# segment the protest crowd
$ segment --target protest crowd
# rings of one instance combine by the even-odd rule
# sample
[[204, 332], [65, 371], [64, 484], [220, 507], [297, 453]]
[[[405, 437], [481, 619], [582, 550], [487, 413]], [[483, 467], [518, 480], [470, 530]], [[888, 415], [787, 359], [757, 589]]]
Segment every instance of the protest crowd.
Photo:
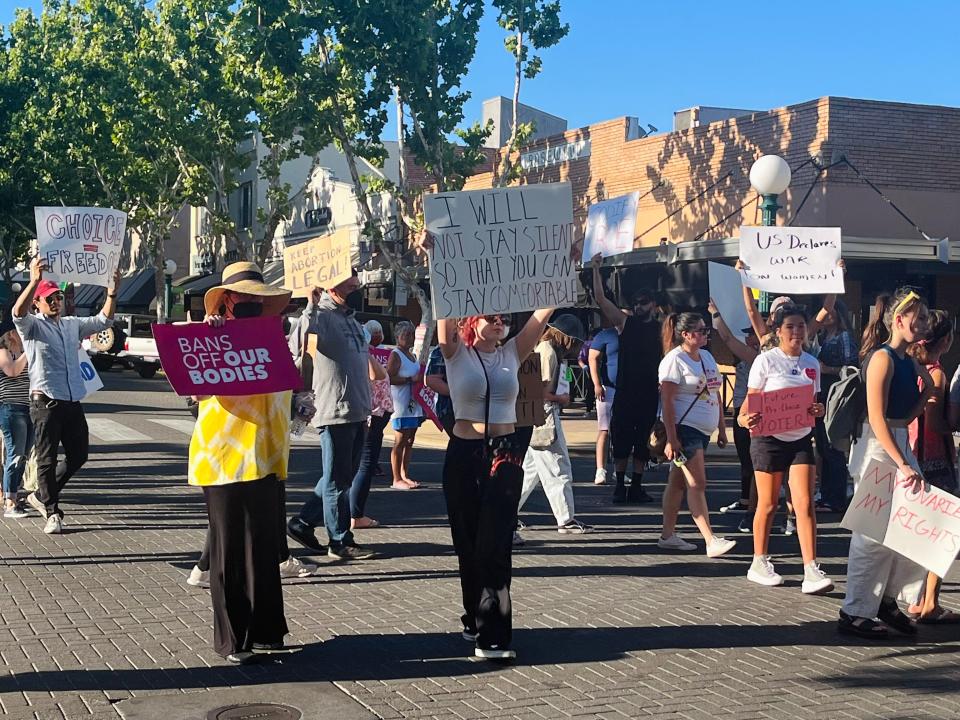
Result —
[[[378, 480], [398, 491], [415, 491], [421, 484], [409, 474], [416, 435], [423, 422], [434, 421], [449, 438], [441, 479], [462, 591], [461, 632], [479, 658], [512, 659], [511, 550], [524, 542], [518, 511], [541, 485], [560, 534], [582, 535], [594, 530], [576, 516], [573, 472], [561, 417], [572, 398], [567, 367], [579, 361], [591, 380], [597, 420], [595, 484], [612, 486], [612, 504], [653, 504], [643, 473], [662, 462], [670, 467], [662, 497], [661, 551], [724, 557], [738, 542], [714, 533], [706, 491], [711, 481], [706, 450], [733, 442], [740, 467], [740, 499], [717, 511], [744, 514], [737, 530], [753, 537], [752, 561], [742, 569], [746, 581], [771, 588], [788, 582], [775, 568], [768, 549], [782, 499], [787, 509], [782, 531], [798, 538], [803, 594], [827, 593], [834, 586], [817, 562], [817, 515], [871, 506], [853, 491], [882, 477], [907, 494], [958, 491], [953, 431], [960, 429], [960, 370], [949, 382], [940, 361], [953, 342], [954, 319], [949, 311], [930, 309], [917, 291], [904, 287], [879, 296], [861, 338], [852, 336], [850, 313], [838, 293], [826, 293], [816, 314], [786, 294], [775, 298], [762, 314], [749, 285], [743, 284], [742, 303], [749, 327], [730, 327], [714, 297], [706, 312], [676, 312], [655, 289], [635, 288], [621, 306], [603, 284], [601, 253], [585, 259], [579, 242], [558, 243], [558, 265], [587, 260], [598, 327], [591, 338], [580, 318], [549, 303], [520, 312], [490, 310], [497, 293], [481, 284], [470, 293], [447, 291], [435, 334], [406, 320], [389, 329], [397, 344], [385, 349], [382, 323], [357, 321], [355, 308], [361, 281], [349, 265], [326, 287], [302, 287], [307, 304], [284, 337], [280, 317], [296, 313], [291, 291], [269, 285], [253, 262], [233, 263], [204, 298], [204, 321], [156, 326], [165, 373], [178, 394], [192, 394], [200, 406], [189, 449], [188, 482], [203, 491], [209, 523], [205, 546], [186, 583], [211, 590], [215, 651], [234, 664], [254, 662], [258, 655], [286, 652], [282, 579], [313, 575], [318, 568], [291, 555], [287, 540], [345, 562], [370, 560], [376, 553], [357, 542], [356, 532], [380, 526], [366, 511], [371, 485]], [[4, 518], [21, 521], [37, 510], [46, 534], [62, 534], [67, 523], [62, 505], [68, 482], [87, 460], [88, 441], [79, 351], [81, 339], [111, 325], [121, 273], [113, 273], [101, 312], [91, 318], [64, 316], [61, 286], [43, 276], [50, 268], [39, 256], [0, 336], [0, 425], [4, 440]], [[960, 623], [960, 616], [939, 604], [940, 574], [890, 547], [853, 516], [845, 600], [839, 609], [838, 632], [871, 639], [917, 632], [917, 624]], [[319, 431], [315, 489], [301, 508], [288, 516], [285, 488], [292, 436]], [[730, 419], [721, 394], [723, 375], [714, 353], [720, 343], [737, 361]], [[535, 413], [520, 412], [524, 370], [532, 358]], [[682, 537], [676, 530], [684, 500], [703, 544]], [[35, 450], [36, 490], [22, 494], [25, 460]], [[388, 425], [394, 432], [388, 472], [380, 469], [381, 448]], [[419, 238], [423, 252], [434, 253], [443, 239], [430, 230]], [[549, 292], [528, 289], [526, 298], [556, 299], [571, 291], [558, 286]], [[456, 226], [458, 208], [446, 198], [443, 227]], [[216, 372], [190, 373], [201, 355]], [[163, 336], [175, 339], [176, 357], [163, 351]], [[736, 267], [747, 278], [751, 267], [741, 260]]]

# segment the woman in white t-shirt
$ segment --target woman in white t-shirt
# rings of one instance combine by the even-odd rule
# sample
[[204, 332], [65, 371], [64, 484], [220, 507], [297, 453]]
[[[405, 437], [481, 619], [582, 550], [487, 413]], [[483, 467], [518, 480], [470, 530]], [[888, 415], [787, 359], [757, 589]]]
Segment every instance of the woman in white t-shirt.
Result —
[[661, 415], [667, 435], [665, 454], [674, 463], [663, 497], [663, 530], [658, 545], [661, 549], [687, 551], [695, 550], [696, 546], [683, 540], [674, 532], [685, 489], [691, 515], [706, 542], [707, 557], [719, 557], [733, 548], [736, 542], [712, 534], [705, 492], [706, 478], [704, 453], [713, 432], [718, 431], [718, 447], [726, 447], [727, 439], [719, 393], [723, 381], [713, 356], [705, 349], [711, 331], [697, 312], [668, 315], [663, 327], [664, 356], [658, 368], [661, 392]]
[[[780, 585], [784, 580], [775, 570], [768, 553], [769, 538], [783, 480], [787, 476], [796, 515], [797, 532], [804, 564], [804, 578], [801, 589], [806, 594], [828, 592], [834, 584], [820, 569], [816, 561], [816, 519], [812, 499], [816, 470], [812, 441], [813, 427], [799, 427], [770, 435], [754, 437], [751, 443], [751, 457], [755, 470], [758, 499], [754, 520], [754, 559], [746, 577], [751, 581], [766, 586]], [[740, 426], [753, 430], [763, 423], [762, 412], [750, 412], [750, 396], [758, 393], [812, 385], [812, 401], [806, 412], [815, 418], [824, 416], [824, 404], [815, 401], [820, 388], [820, 367], [817, 359], [802, 349], [808, 333], [806, 309], [801, 306], [785, 303], [774, 313], [773, 326], [779, 346], [760, 354], [752, 365], [748, 380], [748, 398], [741, 408], [737, 420]]]

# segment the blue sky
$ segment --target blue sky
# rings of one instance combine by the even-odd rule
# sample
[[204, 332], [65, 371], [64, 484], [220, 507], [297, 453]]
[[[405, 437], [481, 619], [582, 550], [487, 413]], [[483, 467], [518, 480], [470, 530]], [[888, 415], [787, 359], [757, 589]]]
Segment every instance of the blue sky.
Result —
[[[829, 95], [919, 103], [960, 106], [960, 56], [956, 55], [960, 3], [947, 0], [923, 0], [913, 3], [884, 0], [809, 0], [805, 3], [709, 2], [668, 3], [633, 0], [563, 0], [563, 17], [572, 26], [569, 36], [544, 54], [544, 70], [536, 80], [525, 84], [520, 100], [567, 119], [571, 128], [630, 114], [665, 131], [671, 128], [673, 111], [696, 105], [714, 105], [762, 110]], [[477, 54], [465, 83], [473, 96], [467, 108], [468, 120], [479, 119], [483, 99], [501, 94], [509, 97], [512, 91], [512, 67], [493, 13], [486, 13]], [[0, 0], [0, 25], [9, 23], [17, 6], [40, 7], [40, 0]]]

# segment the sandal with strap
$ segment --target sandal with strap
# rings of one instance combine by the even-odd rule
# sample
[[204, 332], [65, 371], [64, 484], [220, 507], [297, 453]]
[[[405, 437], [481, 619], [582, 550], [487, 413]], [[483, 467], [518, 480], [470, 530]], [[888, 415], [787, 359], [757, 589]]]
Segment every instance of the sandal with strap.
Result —
[[931, 613], [925, 616], [918, 614], [914, 617], [917, 623], [922, 624], [939, 625], [960, 624], [960, 614], [938, 605]]
[[915, 623], [905, 614], [900, 609], [895, 600], [882, 600], [880, 606], [877, 617], [886, 624], [901, 633], [907, 635], [916, 635], [918, 631]]
[[851, 616], [840, 610], [838, 624], [838, 631], [842, 634], [852, 635], [868, 639], [884, 639], [888, 637], [888, 632], [887, 628], [883, 623], [867, 618]]

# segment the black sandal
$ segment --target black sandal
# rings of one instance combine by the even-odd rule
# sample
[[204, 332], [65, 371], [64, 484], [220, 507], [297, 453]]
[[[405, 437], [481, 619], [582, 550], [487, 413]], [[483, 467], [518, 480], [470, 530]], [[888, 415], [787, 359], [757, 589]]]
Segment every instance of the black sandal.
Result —
[[895, 600], [889, 600], [885, 599], [881, 601], [877, 617], [886, 624], [901, 633], [907, 635], [916, 635], [918, 631], [916, 624], [905, 614], [900, 609]]
[[838, 631], [842, 634], [852, 635], [868, 639], [884, 639], [888, 637], [888, 631], [884, 624], [868, 618], [857, 617], [851, 616], [840, 610], [838, 624]]

